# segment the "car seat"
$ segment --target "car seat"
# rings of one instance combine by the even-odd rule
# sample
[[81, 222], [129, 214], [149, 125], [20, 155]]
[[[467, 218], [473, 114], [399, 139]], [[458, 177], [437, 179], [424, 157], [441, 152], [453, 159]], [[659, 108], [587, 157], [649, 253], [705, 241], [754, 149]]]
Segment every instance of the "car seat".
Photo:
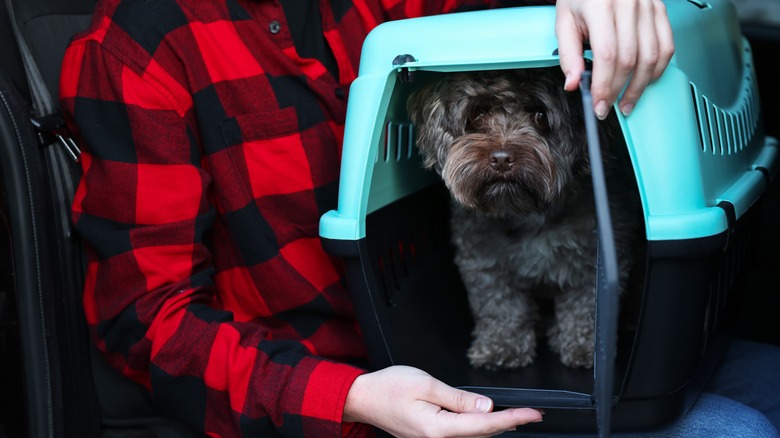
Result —
[[[111, 436], [189, 437], [198, 435], [182, 423], [161, 413], [143, 388], [123, 378], [103, 361], [90, 342], [81, 304], [84, 262], [81, 244], [70, 223], [70, 202], [80, 171], [75, 150], [57, 130], [56, 100], [61, 62], [66, 46], [73, 34], [87, 27], [96, 0], [6, 0], [0, 8], [0, 50], [3, 60], [0, 70], [0, 256], [0, 371], [0, 386], [7, 395], [1, 398], [0, 436], [80, 437]], [[13, 17], [27, 49], [17, 44], [12, 21]], [[26, 70], [22, 59], [26, 52], [32, 61]]]

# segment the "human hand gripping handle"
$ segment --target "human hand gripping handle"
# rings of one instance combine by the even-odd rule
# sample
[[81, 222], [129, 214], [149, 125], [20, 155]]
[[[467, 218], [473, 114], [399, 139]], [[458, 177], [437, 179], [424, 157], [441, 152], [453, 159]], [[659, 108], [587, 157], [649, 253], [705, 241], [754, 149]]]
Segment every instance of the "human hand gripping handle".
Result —
[[591, 88], [595, 112], [600, 119], [604, 119], [623, 88], [626, 87], [619, 104], [622, 114], [628, 115], [649, 83], [659, 78], [668, 64], [674, 52], [673, 36], [665, 6], [661, 0], [558, 0], [556, 6], [556, 21], [555, 30], [558, 41], [561, 68], [566, 76], [565, 89], [571, 91], [577, 90], [584, 67], [583, 43], [588, 40], [593, 54], [593, 74]]
[[527, 408], [516, 408], [493, 412], [493, 402], [484, 396], [450, 387], [421, 370], [405, 366], [394, 366], [359, 376], [350, 388], [344, 409], [343, 421], [368, 423], [398, 437], [471, 437], [492, 436], [531, 422], [540, 422], [543, 416], [538, 410]]

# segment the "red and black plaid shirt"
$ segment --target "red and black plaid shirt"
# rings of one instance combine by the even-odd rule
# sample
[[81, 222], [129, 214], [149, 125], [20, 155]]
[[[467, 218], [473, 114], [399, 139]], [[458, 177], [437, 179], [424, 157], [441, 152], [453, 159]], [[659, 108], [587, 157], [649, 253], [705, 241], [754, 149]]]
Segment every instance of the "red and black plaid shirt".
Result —
[[72, 210], [76, 228], [88, 244], [89, 258], [84, 299], [87, 320], [98, 346], [112, 365], [150, 390], [165, 409], [212, 436], [340, 436], [342, 412], [347, 392], [362, 369], [345, 363], [357, 363], [366, 355], [337, 262], [323, 251], [317, 234], [320, 215], [335, 206], [348, 85], [355, 79], [362, 42], [369, 31], [382, 21], [492, 5], [490, 0], [321, 0], [323, 34], [335, 58], [339, 73], [336, 78], [317, 60], [298, 57], [281, 8], [277, 1], [255, 0], [204, 1], [200, 0], [110, 0], [99, 3], [90, 29], [74, 38], [65, 55], [60, 99], [72, 132], [82, 140], [84, 176], [78, 188]]

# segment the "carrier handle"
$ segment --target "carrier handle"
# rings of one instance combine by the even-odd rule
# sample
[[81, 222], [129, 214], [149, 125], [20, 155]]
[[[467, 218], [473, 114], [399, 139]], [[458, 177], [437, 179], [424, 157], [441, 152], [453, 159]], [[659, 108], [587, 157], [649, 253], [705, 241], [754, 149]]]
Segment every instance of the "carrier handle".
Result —
[[596, 331], [594, 365], [594, 381], [593, 402], [595, 406], [599, 437], [606, 438], [610, 437], [611, 421], [611, 413], [613, 402], [613, 386], [616, 350], [619, 277], [616, 250], [610, 213], [597, 123], [592, 104], [593, 99], [590, 93], [591, 72], [587, 69], [582, 75], [580, 86], [582, 98], [586, 131], [598, 226], [598, 242], [596, 300]]

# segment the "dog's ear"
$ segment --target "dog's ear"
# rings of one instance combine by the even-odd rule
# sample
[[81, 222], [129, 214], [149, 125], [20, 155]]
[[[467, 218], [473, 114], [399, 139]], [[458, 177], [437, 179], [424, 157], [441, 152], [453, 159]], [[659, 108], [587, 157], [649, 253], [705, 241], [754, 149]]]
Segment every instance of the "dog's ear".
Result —
[[440, 174], [450, 146], [454, 140], [453, 134], [445, 129], [447, 124], [445, 120], [447, 113], [447, 105], [443, 98], [447, 80], [430, 82], [422, 86], [413, 92], [407, 101], [407, 112], [410, 120], [414, 125], [416, 145], [423, 159], [423, 163], [427, 169], [433, 168]]

